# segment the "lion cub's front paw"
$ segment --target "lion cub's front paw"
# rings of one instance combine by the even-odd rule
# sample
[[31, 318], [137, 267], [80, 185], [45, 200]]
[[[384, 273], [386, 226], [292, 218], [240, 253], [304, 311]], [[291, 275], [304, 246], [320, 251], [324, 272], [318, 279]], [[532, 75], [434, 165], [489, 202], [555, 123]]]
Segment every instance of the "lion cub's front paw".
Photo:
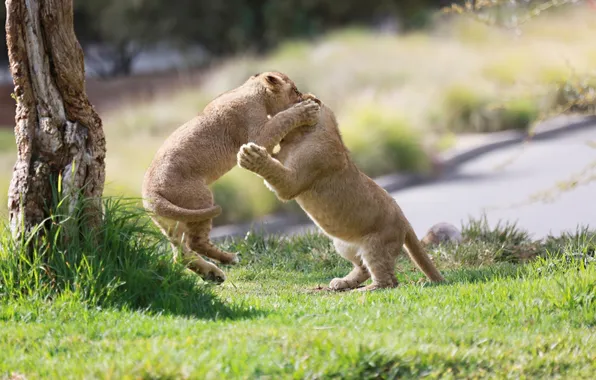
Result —
[[309, 125], [314, 125], [318, 122], [320, 107], [318, 103], [311, 99], [309, 99], [295, 105], [294, 108], [298, 114], [301, 118], [302, 124]]
[[248, 143], [243, 145], [242, 145], [237, 155], [237, 161], [239, 166], [245, 169], [252, 171], [256, 171], [262, 167], [266, 163], [270, 156], [265, 148], [253, 143]]

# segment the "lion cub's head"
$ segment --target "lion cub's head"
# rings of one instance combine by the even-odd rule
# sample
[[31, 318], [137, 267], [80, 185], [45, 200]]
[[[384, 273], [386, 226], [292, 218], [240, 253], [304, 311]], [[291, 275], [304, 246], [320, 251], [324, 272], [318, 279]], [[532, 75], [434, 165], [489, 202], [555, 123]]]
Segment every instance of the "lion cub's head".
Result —
[[278, 72], [264, 72], [251, 76], [246, 83], [259, 87], [260, 92], [266, 96], [265, 103], [269, 115], [274, 115], [303, 100], [302, 94], [297, 88], [294, 82], [285, 74]]

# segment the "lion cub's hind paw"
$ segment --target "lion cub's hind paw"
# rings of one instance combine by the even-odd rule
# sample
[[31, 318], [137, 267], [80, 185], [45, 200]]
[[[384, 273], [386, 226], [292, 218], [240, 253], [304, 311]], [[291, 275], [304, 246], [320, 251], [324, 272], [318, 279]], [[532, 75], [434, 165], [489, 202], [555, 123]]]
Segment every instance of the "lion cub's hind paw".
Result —
[[348, 281], [343, 278], [335, 278], [330, 282], [329, 287], [329, 289], [335, 291], [343, 291], [347, 290], [352, 289], [352, 287]]
[[258, 170], [269, 158], [269, 154], [265, 148], [253, 143], [249, 143], [242, 145], [237, 155], [237, 161], [239, 166], [245, 169], [252, 171]]
[[373, 283], [366, 286], [354, 289], [354, 291], [361, 292], [366, 292], [379, 290], [396, 288], [398, 286], [397, 283], [393, 284], [377, 284]]

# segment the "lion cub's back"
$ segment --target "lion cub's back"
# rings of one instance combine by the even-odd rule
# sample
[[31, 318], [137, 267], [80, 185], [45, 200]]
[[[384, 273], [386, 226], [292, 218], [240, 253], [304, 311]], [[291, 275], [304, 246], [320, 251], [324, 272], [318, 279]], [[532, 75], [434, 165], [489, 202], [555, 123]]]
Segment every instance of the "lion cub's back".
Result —
[[204, 112], [191, 119], [171, 133], [156, 153], [152, 162], [145, 175], [144, 187], [151, 183], [162, 190], [175, 186], [179, 180], [180, 182], [203, 179], [208, 185], [235, 166], [235, 155], [238, 148], [242, 133], [246, 129], [244, 120], [237, 115], [238, 110], [231, 108], [229, 110], [221, 109], [217, 112]]

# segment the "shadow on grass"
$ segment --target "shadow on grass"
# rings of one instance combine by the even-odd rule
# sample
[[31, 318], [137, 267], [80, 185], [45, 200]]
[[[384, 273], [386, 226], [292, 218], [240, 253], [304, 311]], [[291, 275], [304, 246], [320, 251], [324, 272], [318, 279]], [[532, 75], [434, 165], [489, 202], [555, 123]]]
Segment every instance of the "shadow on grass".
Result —
[[[137, 267], [133, 273], [126, 273], [119, 279], [127, 282], [121, 294], [106, 302], [107, 304], [120, 309], [125, 309], [133, 311], [141, 311], [153, 314], [169, 315], [208, 320], [232, 320], [249, 319], [264, 316], [266, 312], [241, 303], [224, 302], [214, 293], [214, 289], [217, 285], [202, 282], [198, 276], [189, 271], [169, 266], [157, 272], [153, 266], [149, 265], [145, 267]], [[131, 298], [127, 298], [126, 294], [132, 294]]]
[[[135, 201], [107, 198], [104, 202], [104, 218], [101, 224], [92, 229], [81, 227], [86, 225], [84, 206], [71, 217], [55, 212], [31, 234], [31, 239], [14, 240], [7, 227], [0, 237], [0, 301], [9, 300], [25, 303], [29, 300], [42, 300], [46, 302], [55, 300], [70, 301], [91, 307], [112, 308], [147, 312], [153, 314], [166, 314], [205, 319], [241, 319], [259, 316], [264, 313], [242, 304], [224, 302], [215, 295], [211, 286], [201, 281], [199, 277], [174, 261], [169, 243], [145, 215], [144, 210], [138, 208]], [[52, 209], [62, 210], [59, 204]]]

